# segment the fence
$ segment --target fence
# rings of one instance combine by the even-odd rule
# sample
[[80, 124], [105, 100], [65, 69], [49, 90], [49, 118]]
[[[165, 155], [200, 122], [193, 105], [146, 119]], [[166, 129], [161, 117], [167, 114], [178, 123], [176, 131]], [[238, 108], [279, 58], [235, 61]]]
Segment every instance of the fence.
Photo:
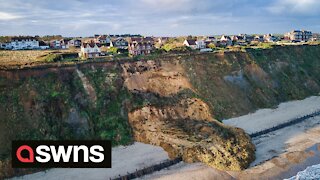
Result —
[[271, 128], [266, 129], [261, 131], [250, 134], [251, 139], [252, 138], [256, 137], [272, 132], [289, 126], [300, 123], [307, 119], [317, 116], [319, 116], [320, 114], [320, 110], [319, 110], [315, 112], [307, 115], [290, 120], [289, 121], [278, 125]]

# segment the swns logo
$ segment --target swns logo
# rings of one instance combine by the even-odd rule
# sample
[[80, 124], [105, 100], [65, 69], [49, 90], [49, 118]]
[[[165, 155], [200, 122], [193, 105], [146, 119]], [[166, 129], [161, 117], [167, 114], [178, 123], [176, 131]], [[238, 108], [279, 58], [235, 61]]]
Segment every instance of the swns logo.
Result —
[[111, 141], [12, 141], [12, 167], [15, 168], [81, 168], [111, 168]]

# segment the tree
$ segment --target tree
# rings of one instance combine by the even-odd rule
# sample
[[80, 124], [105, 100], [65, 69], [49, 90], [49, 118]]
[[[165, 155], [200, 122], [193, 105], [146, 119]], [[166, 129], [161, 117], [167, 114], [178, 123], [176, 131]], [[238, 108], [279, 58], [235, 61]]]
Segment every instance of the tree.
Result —
[[216, 48], [216, 45], [212, 43], [211, 42], [208, 46], [209, 48], [214, 49]]
[[118, 52], [118, 48], [114, 47], [110, 47], [108, 50], [108, 52], [115, 54], [119, 53]]

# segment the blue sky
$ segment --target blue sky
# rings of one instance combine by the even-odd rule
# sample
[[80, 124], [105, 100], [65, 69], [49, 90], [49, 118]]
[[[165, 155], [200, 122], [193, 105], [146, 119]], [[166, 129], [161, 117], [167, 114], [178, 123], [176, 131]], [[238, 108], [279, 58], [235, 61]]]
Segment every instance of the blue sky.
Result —
[[33, 35], [60, 34], [66, 36], [88, 36], [94, 34], [120, 34], [129, 33], [133, 34], [138, 33], [145, 35], [165, 36], [188, 35], [234, 34], [245, 33], [283, 33], [293, 29], [303, 29], [310, 30], [314, 32], [320, 32], [320, 0], [0, 0], [0, 35]]

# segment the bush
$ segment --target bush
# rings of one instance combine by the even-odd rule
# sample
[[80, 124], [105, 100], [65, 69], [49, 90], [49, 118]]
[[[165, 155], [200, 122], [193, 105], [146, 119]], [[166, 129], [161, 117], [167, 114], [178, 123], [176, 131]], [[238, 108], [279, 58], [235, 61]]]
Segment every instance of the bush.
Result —
[[51, 53], [49, 54], [44, 57], [44, 61], [47, 62], [56, 62], [62, 60], [63, 58], [61, 54], [53, 54]]
[[214, 49], [216, 48], [216, 45], [212, 43], [211, 42], [208, 46], [209, 48]]
[[171, 50], [171, 52], [190, 52], [193, 50], [191, 48], [186, 46], [181, 46], [183, 47], [177, 47]]
[[118, 48], [114, 47], [110, 47], [108, 50], [109, 53], [116, 54], [118, 53]]

